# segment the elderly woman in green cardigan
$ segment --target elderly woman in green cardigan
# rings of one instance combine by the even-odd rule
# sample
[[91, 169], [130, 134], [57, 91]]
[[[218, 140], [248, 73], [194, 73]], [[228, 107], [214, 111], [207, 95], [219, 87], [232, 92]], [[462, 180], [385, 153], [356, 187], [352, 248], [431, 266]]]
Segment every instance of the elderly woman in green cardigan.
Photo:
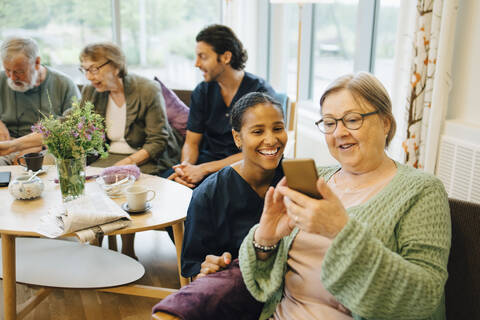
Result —
[[391, 102], [385, 89], [375, 77], [367, 73], [340, 77], [331, 84], [321, 98], [321, 119], [315, 123], [324, 134], [330, 152], [339, 162], [339, 166], [320, 168], [317, 187], [323, 199], [314, 199], [288, 188], [285, 179], [267, 192], [263, 214], [259, 224], [253, 227], [243, 242], [240, 251], [240, 268], [247, 288], [256, 299], [265, 303], [260, 319], [417, 319], [445, 319], [444, 288], [447, 277], [447, 264], [451, 239], [451, 227], [447, 196], [441, 182], [434, 176], [401, 164], [389, 158], [385, 151], [395, 132], [395, 123], [391, 109]]

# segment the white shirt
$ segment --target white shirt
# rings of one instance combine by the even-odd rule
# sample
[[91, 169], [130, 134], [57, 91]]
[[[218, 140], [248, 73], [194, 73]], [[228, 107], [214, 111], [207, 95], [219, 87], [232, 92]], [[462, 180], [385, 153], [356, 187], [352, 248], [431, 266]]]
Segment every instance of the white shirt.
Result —
[[107, 107], [105, 120], [106, 126], [106, 132], [107, 136], [110, 141], [110, 147], [109, 152], [113, 153], [122, 154], [131, 154], [136, 152], [137, 150], [131, 147], [128, 144], [124, 138], [126, 121], [126, 103], [119, 107], [111, 97], [109, 96]]

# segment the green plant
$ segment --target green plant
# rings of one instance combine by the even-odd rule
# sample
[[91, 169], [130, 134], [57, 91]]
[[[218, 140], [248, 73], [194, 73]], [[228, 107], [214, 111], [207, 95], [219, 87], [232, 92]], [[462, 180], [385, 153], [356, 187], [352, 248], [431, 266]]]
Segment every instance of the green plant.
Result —
[[94, 112], [94, 105], [90, 102], [81, 105], [75, 98], [72, 103], [72, 107], [65, 116], [55, 117], [54, 115], [46, 116], [31, 128], [33, 132], [42, 133], [44, 144], [48, 147], [48, 151], [58, 159], [73, 159], [83, 157], [91, 153], [97, 153], [103, 158], [107, 157], [107, 152], [108, 146], [105, 142], [105, 131], [102, 116]]

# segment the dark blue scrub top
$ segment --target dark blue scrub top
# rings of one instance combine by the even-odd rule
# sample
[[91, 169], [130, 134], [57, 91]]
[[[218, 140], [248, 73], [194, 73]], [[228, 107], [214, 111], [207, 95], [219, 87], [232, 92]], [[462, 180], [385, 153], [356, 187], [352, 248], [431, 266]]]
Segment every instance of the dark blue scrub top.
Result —
[[[190, 277], [200, 273], [201, 264], [209, 254], [220, 256], [225, 252], [230, 252], [233, 259], [237, 258], [240, 246], [251, 227], [258, 223], [263, 210], [264, 201], [251, 187], [231, 166], [228, 166], [211, 175], [194, 190], [187, 214], [181, 260], [183, 277]], [[275, 175], [270, 185], [275, 186], [284, 175], [280, 165], [276, 170]]]
[[239, 88], [232, 101], [230, 106], [226, 106], [221, 94], [221, 90], [219, 85], [216, 81], [199, 83], [192, 93], [190, 111], [187, 126], [187, 130], [197, 133], [203, 134], [199, 152], [199, 160], [197, 164], [205, 162], [220, 160], [239, 152], [234, 142], [231, 132], [232, 128], [230, 124], [230, 120], [231, 106], [244, 95], [251, 92], [263, 92], [267, 93], [273, 97], [275, 93], [272, 87], [264, 80], [246, 71]]

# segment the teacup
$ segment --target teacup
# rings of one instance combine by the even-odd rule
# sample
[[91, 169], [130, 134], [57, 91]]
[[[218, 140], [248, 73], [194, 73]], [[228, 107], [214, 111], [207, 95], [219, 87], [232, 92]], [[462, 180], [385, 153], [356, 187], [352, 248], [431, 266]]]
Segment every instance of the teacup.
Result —
[[[44, 156], [44, 152], [35, 153], [37, 152], [33, 153], [28, 153], [20, 157], [19, 156], [18, 163], [21, 165], [27, 168], [27, 170], [31, 170], [34, 172], [38, 171], [38, 170], [42, 169], [43, 162]], [[24, 162], [24, 163], [21, 162], [22, 158]]]
[[[155, 191], [148, 189], [144, 186], [130, 186], [125, 191], [126, 197], [129, 210], [136, 211], [140, 211], [145, 209], [147, 203], [155, 198]], [[150, 198], [146, 196], [150, 193]]]

